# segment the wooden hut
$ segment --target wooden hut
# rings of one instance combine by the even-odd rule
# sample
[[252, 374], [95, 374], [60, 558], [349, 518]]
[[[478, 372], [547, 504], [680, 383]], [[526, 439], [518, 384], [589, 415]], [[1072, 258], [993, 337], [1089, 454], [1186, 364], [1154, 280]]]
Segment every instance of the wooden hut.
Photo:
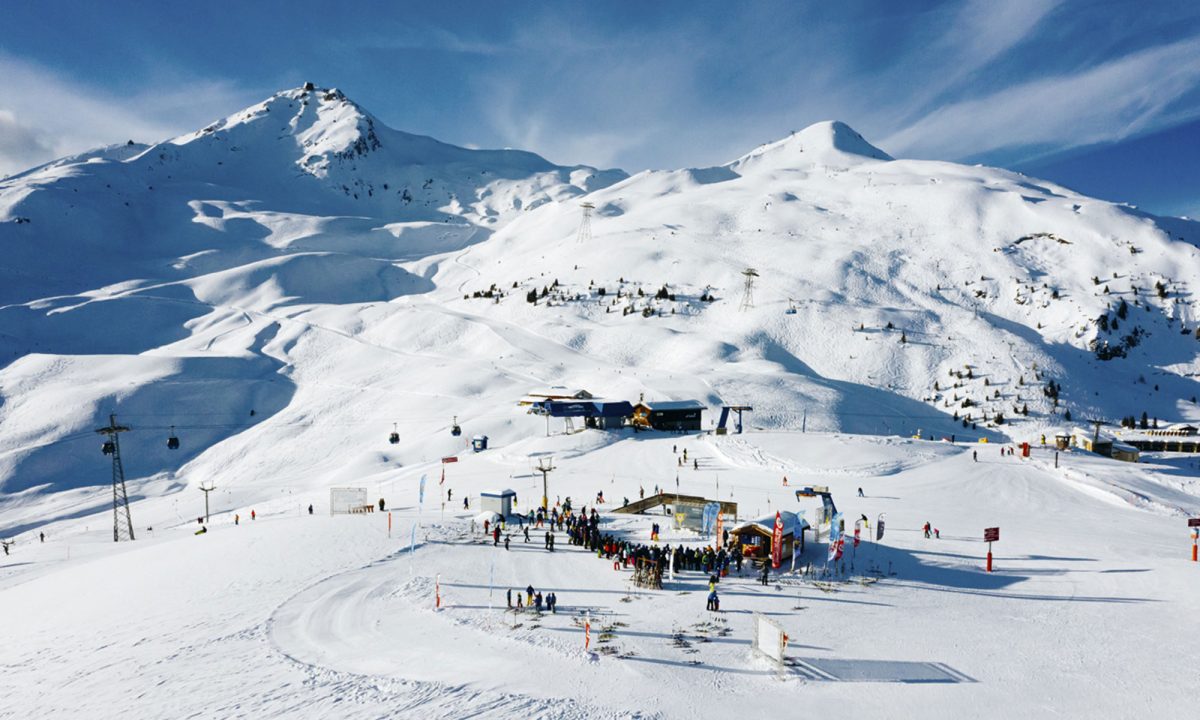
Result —
[[[775, 514], [770, 514], [741, 525], [730, 531], [731, 540], [736, 552], [741, 552], [746, 559], [763, 560], [770, 558], [772, 540], [775, 523]], [[797, 544], [799, 552], [803, 552], [805, 546], [804, 531], [810, 528], [809, 523], [796, 513], [789, 511], [780, 511], [780, 517], [783, 523], [782, 554], [784, 558], [790, 558]]]

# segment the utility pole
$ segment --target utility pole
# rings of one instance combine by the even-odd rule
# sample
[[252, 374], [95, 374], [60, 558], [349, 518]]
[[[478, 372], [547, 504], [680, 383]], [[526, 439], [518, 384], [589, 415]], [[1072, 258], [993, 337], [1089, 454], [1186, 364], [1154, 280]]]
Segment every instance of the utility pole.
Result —
[[1098, 442], [1098, 438], [1100, 427], [1106, 423], [1102, 420], [1091, 420], [1090, 422], [1095, 425], [1095, 429], [1093, 441], [1093, 448], [1096, 442]]
[[548, 474], [557, 468], [552, 465], [552, 458], [539, 458], [538, 464], [536, 471], [541, 472], [543, 476], [543, 488], [542, 507], [544, 511], [549, 511], [548, 502]]
[[209, 493], [216, 489], [212, 482], [207, 488], [202, 483], [199, 488], [205, 495], [205, 513], [204, 517], [206, 525], [209, 521]]
[[[108, 426], [97, 429], [95, 433], [104, 435], [109, 438], [102, 444], [102, 453], [112, 456], [112, 476], [114, 527], [114, 542], [118, 542], [123, 538], [133, 541], [135, 537], [131, 519], [119, 444], [119, 433], [130, 431], [131, 427], [116, 424], [115, 414], [110, 414], [110, 421]], [[121, 522], [124, 515], [124, 523]]]

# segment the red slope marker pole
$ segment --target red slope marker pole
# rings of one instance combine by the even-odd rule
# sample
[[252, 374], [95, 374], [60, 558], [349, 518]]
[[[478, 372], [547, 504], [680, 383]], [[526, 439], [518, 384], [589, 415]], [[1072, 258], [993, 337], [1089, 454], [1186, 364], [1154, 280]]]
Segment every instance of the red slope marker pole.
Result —
[[989, 540], [988, 549], [986, 561], [986, 572], [992, 572], [993, 565], [992, 544]]

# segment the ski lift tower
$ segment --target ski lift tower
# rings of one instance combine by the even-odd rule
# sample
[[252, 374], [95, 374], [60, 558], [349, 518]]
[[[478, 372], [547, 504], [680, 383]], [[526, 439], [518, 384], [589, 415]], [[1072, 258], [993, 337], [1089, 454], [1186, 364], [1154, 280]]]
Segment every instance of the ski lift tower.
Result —
[[745, 277], [744, 291], [742, 300], [739, 309], [743, 311], [754, 307], [753, 294], [753, 289], [754, 279], [759, 277], [759, 273], [753, 268], [747, 268], [740, 273]]
[[593, 203], [585, 201], [579, 205], [582, 209], [582, 216], [577, 238], [577, 242], [581, 244], [590, 244], [592, 239], [591, 224], [591, 215], [596, 206]]
[[108, 439], [103, 443], [102, 452], [112, 457], [112, 478], [114, 531], [114, 543], [124, 539], [131, 541], [135, 539], [131, 519], [118, 438], [119, 433], [130, 431], [130, 427], [116, 424], [115, 415], [110, 415], [109, 425], [95, 430], [97, 434], [105, 435]]

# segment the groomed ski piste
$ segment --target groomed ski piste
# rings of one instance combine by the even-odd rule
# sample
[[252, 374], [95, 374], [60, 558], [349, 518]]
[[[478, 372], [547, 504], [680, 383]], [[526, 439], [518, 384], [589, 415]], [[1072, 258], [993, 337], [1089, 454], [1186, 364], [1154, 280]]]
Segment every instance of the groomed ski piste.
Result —
[[[690, 718], [801, 712], [876, 717], [1165, 717], [1187, 713], [1200, 689], [1191, 643], [1200, 604], [1186, 518], [1200, 516], [1200, 455], [1149, 451], [1132, 464], [1053, 444], [1060, 431], [1087, 438], [1091, 420], [1146, 414], [1164, 424], [1200, 422], [1197, 223], [1153, 216], [1005, 170], [891, 158], [839, 122], [820, 123], [719, 167], [636, 173], [554, 164], [529, 152], [468, 150], [390, 129], [334, 89], [308, 87], [285, 91], [194, 133], [155, 144], [106, 147], [0, 181], [0, 541], [0, 717]], [[761, 585], [756, 567], [719, 579], [720, 611], [708, 612], [709, 574], [680, 570], [658, 590], [633, 587], [631, 571], [557, 537], [553, 553], [509, 523], [510, 547], [494, 546], [477, 522], [481, 492], [511, 488], [523, 514], [540, 502], [545, 461], [551, 501], [598, 510], [600, 532], [644, 544], [702, 546], [714, 537], [676, 528], [671, 515], [613, 513], [623, 501], [659, 490], [738, 503], [724, 527], [790, 510], [817, 524], [820, 502], [795, 490], [826, 485], [848, 524], [867, 516], [862, 542], [828, 564], [828, 527]], [[613, 401], [697, 400], [707, 407], [700, 432], [577, 430], [529, 412], [525, 395], [579, 389]], [[96, 433], [111, 417], [131, 429], [119, 437], [136, 541], [113, 543], [111, 465]], [[782, 665], [751, 650], [755, 613], [775, 621], [790, 638]], [[386, 512], [330, 514], [331, 488], [359, 487]], [[559, 598], [557, 613], [509, 610], [505, 597], [529, 587]], [[712, 432], [721, 405], [752, 405], [743, 434]], [[989, 574], [983, 530], [1000, 527]], [[752, 302], [742, 302], [746, 268], [759, 271]], [[589, 238], [580, 223], [583, 202], [593, 206]]]
[[[11, 717], [710, 717], [802, 707], [808, 712], [885, 716], [1053, 716], [1163, 717], [1189, 706], [1198, 686], [1187, 643], [1200, 603], [1183, 520], [1133, 506], [1115, 489], [1136, 482], [1172, 497], [1179, 466], [1131, 467], [1078, 453], [1035, 450], [1029, 459], [1003, 455], [996, 444], [967, 448], [925, 441], [826, 434], [756, 433], [728, 437], [644, 435], [590, 447], [587, 434], [532, 439], [448, 465], [442, 486], [439, 464], [370, 477], [364, 485], [389, 500], [392, 529], [385, 514], [307, 515], [308, 503], [327, 509], [327, 493], [293, 493], [233, 511], [217, 513], [204, 536], [193, 536], [194, 519], [177, 517], [173, 497], [134, 504], [140, 526], [153, 525], [135, 543], [113, 544], [104, 514], [70, 526], [4, 560], [0, 611], [6, 619], [1, 685]], [[816, 578], [783, 569], [763, 587], [750, 567], [720, 580], [721, 611], [705, 612], [708, 575], [681, 571], [659, 591], [633, 588], [630, 573], [558, 536], [554, 552], [546, 551], [540, 528], [527, 545], [514, 525], [509, 550], [471, 529], [479, 491], [504, 485], [518, 491], [518, 509], [540, 497], [541, 481], [521, 459], [529, 453], [555, 453], [550, 495], [590, 506], [598, 490], [618, 501], [658, 482], [674, 489], [677, 448], [700, 460], [701, 470], [679, 469], [680, 492], [734, 497], [745, 515], [818, 507], [795, 499], [797, 485], [827, 483], [846, 517], [885, 517], [884, 539], [846, 548], [846, 573], [823, 578], [825, 543], [810, 543], [801, 559], [817, 566]], [[600, 506], [603, 530], [648, 544], [650, 522], [662, 523], [662, 542], [702, 546], [712, 539], [673, 529], [668, 517], [613, 515]], [[788, 632], [787, 664], [781, 667], [750, 650], [752, 612], [769, 616]], [[559, 597], [558, 613], [508, 610], [505, 595], [530, 586]], [[1001, 527], [991, 574], [984, 570], [983, 527]], [[928, 520], [941, 534], [926, 540], [920, 529]], [[424, 504], [418, 504], [419, 475], [427, 475]], [[591, 622], [591, 648], [585, 652], [584, 616]]]

